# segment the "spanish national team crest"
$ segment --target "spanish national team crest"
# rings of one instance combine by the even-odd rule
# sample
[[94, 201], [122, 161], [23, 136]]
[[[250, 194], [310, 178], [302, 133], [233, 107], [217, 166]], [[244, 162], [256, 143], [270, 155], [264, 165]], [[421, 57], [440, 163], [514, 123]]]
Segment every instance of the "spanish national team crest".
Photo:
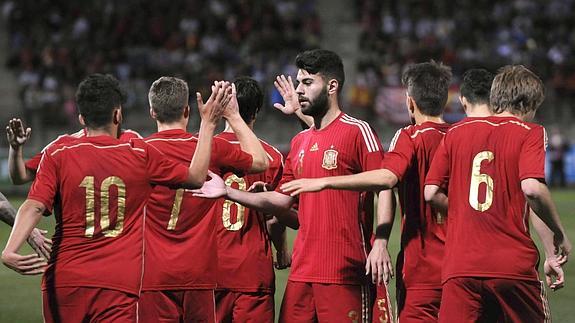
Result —
[[332, 148], [334, 148], [332, 145], [331, 148], [325, 151], [324, 152], [322, 167], [325, 169], [329, 170], [336, 169], [337, 167], [337, 160], [338, 152]]

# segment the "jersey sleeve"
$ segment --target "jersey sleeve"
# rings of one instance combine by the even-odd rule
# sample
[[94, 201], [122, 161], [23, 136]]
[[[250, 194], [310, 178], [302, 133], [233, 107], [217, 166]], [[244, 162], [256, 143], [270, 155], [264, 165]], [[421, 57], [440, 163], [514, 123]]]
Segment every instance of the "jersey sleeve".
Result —
[[48, 212], [51, 213], [57, 191], [58, 175], [58, 167], [54, 157], [49, 151], [39, 154], [42, 156], [37, 171], [36, 177], [31, 187], [28, 198], [39, 202], [43, 204]]
[[274, 167], [267, 173], [269, 174], [266, 178], [266, 182], [271, 188], [273, 191], [278, 186], [280, 181], [282, 177], [284, 164], [283, 161], [283, 156], [279, 152], [276, 157], [277, 158], [274, 162]]
[[30, 170], [35, 171], [37, 171], [38, 168], [41, 160], [42, 158], [43, 152], [40, 152], [36, 154], [31, 158], [25, 162], [25, 167]]
[[241, 177], [242, 176], [250, 171], [253, 163], [253, 157], [248, 153], [242, 150], [239, 145], [235, 145], [225, 140], [220, 140], [215, 137], [213, 143], [214, 143], [212, 156], [216, 157], [213, 163], [215, 167], [222, 170], [222, 173], [232, 172]]
[[415, 153], [415, 147], [408, 133], [404, 130], [400, 128], [397, 132], [390, 146], [389, 151], [384, 154], [384, 158], [381, 164], [381, 168], [384, 168], [390, 171], [401, 181], [412, 161]]
[[383, 157], [383, 149], [380, 141], [374, 130], [370, 127], [366, 127], [361, 129], [356, 138], [356, 146], [358, 150], [359, 157], [360, 163], [360, 167], [359, 172], [361, 172], [378, 169], [380, 168]]
[[450, 169], [449, 158], [445, 138], [443, 138], [440, 143], [433, 158], [432, 162], [425, 181], [425, 185], [436, 185], [446, 189], [448, 185], [449, 181]]
[[521, 148], [519, 162], [519, 179], [522, 180], [529, 178], [533, 178], [543, 180], [545, 179], [545, 163], [546, 135], [544, 127], [535, 127], [529, 131]]
[[146, 167], [149, 178], [152, 183], [169, 186], [182, 184], [188, 179], [188, 167], [178, 162], [174, 161], [166, 156], [153, 146], [146, 143], [143, 140], [135, 139], [130, 142], [135, 148], [144, 150], [146, 154]]

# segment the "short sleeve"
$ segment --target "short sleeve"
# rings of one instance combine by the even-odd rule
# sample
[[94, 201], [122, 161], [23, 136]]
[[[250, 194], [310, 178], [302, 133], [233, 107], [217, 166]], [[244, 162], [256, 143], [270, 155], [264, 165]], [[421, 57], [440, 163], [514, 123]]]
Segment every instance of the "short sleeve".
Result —
[[529, 131], [521, 148], [519, 162], [519, 177], [521, 181], [528, 178], [532, 178], [544, 180], [545, 178], [545, 152], [547, 139], [545, 129], [540, 126], [533, 128]]
[[275, 160], [273, 161], [269, 161], [273, 163], [273, 167], [270, 167], [267, 174], [266, 175], [266, 179], [267, 185], [268, 183], [270, 187], [275, 190], [281, 180], [283, 172], [284, 165], [283, 160], [283, 156], [278, 151], [278, 153]]
[[360, 164], [360, 168], [359, 172], [363, 172], [380, 168], [383, 157], [383, 149], [380, 141], [374, 130], [366, 123], [362, 123], [360, 130], [356, 138], [356, 146], [358, 150]]
[[240, 146], [231, 143], [225, 140], [221, 140], [217, 138], [214, 138], [213, 155], [215, 159], [212, 163], [216, 168], [220, 169], [223, 173], [232, 172], [239, 176], [242, 176], [250, 171], [253, 164], [253, 157], [248, 153], [242, 150]]
[[43, 152], [40, 152], [36, 154], [31, 158], [25, 162], [25, 166], [26, 168], [35, 172], [38, 170], [39, 165], [42, 158]]
[[389, 151], [384, 154], [384, 158], [381, 164], [381, 168], [384, 168], [390, 171], [401, 181], [412, 161], [415, 153], [415, 147], [408, 133], [404, 130], [400, 128], [397, 132], [390, 146]]
[[141, 148], [146, 152], [146, 167], [149, 178], [152, 183], [169, 186], [174, 185], [182, 185], [188, 178], [188, 167], [169, 158], [152, 145], [147, 144], [141, 140], [132, 140], [131, 143], [136, 149]]
[[37, 173], [28, 195], [28, 198], [39, 202], [43, 204], [48, 212], [52, 212], [55, 197], [57, 192], [58, 178], [58, 171], [57, 163], [53, 155], [48, 150], [44, 153], [41, 153], [41, 160], [37, 169]]
[[425, 185], [435, 185], [439, 186], [443, 188], [447, 188], [449, 182], [450, 170], [449, 157], [446, 145], [446, 138], [443, 138], [440, 143], [437, 149], [433, 158], [432, 162], [425, 181]]

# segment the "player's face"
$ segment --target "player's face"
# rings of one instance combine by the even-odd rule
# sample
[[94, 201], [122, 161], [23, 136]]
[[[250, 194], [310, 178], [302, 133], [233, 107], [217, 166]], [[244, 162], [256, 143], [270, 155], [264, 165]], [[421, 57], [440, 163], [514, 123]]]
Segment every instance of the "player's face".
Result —
[[302, 113], [313, 117], [325, 115], [329, 107], [328, 100], [327, 86], [323, 78], [317, 74], [311, 74], [302, 69], [299, 68], [297, 76], [298, 85], [296, 91], [300, 105], [301, 105]]

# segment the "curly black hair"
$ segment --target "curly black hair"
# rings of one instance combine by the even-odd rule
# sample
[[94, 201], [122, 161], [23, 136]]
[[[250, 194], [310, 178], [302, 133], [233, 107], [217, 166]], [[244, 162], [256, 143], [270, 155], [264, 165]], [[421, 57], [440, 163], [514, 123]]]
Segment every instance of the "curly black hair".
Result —
[[80, 83], [76, 92], [76, 103], [78, 111], [83, 117], [85, 124], [88, 128], [100, 128], [105, 126], [111, 122], [112, 118], [112, 111], [117, 108], [120, 108], [125, 101], [126, 96], [118, 80], [111, 75], [97, 74], [92, 74], [87, 77]]

